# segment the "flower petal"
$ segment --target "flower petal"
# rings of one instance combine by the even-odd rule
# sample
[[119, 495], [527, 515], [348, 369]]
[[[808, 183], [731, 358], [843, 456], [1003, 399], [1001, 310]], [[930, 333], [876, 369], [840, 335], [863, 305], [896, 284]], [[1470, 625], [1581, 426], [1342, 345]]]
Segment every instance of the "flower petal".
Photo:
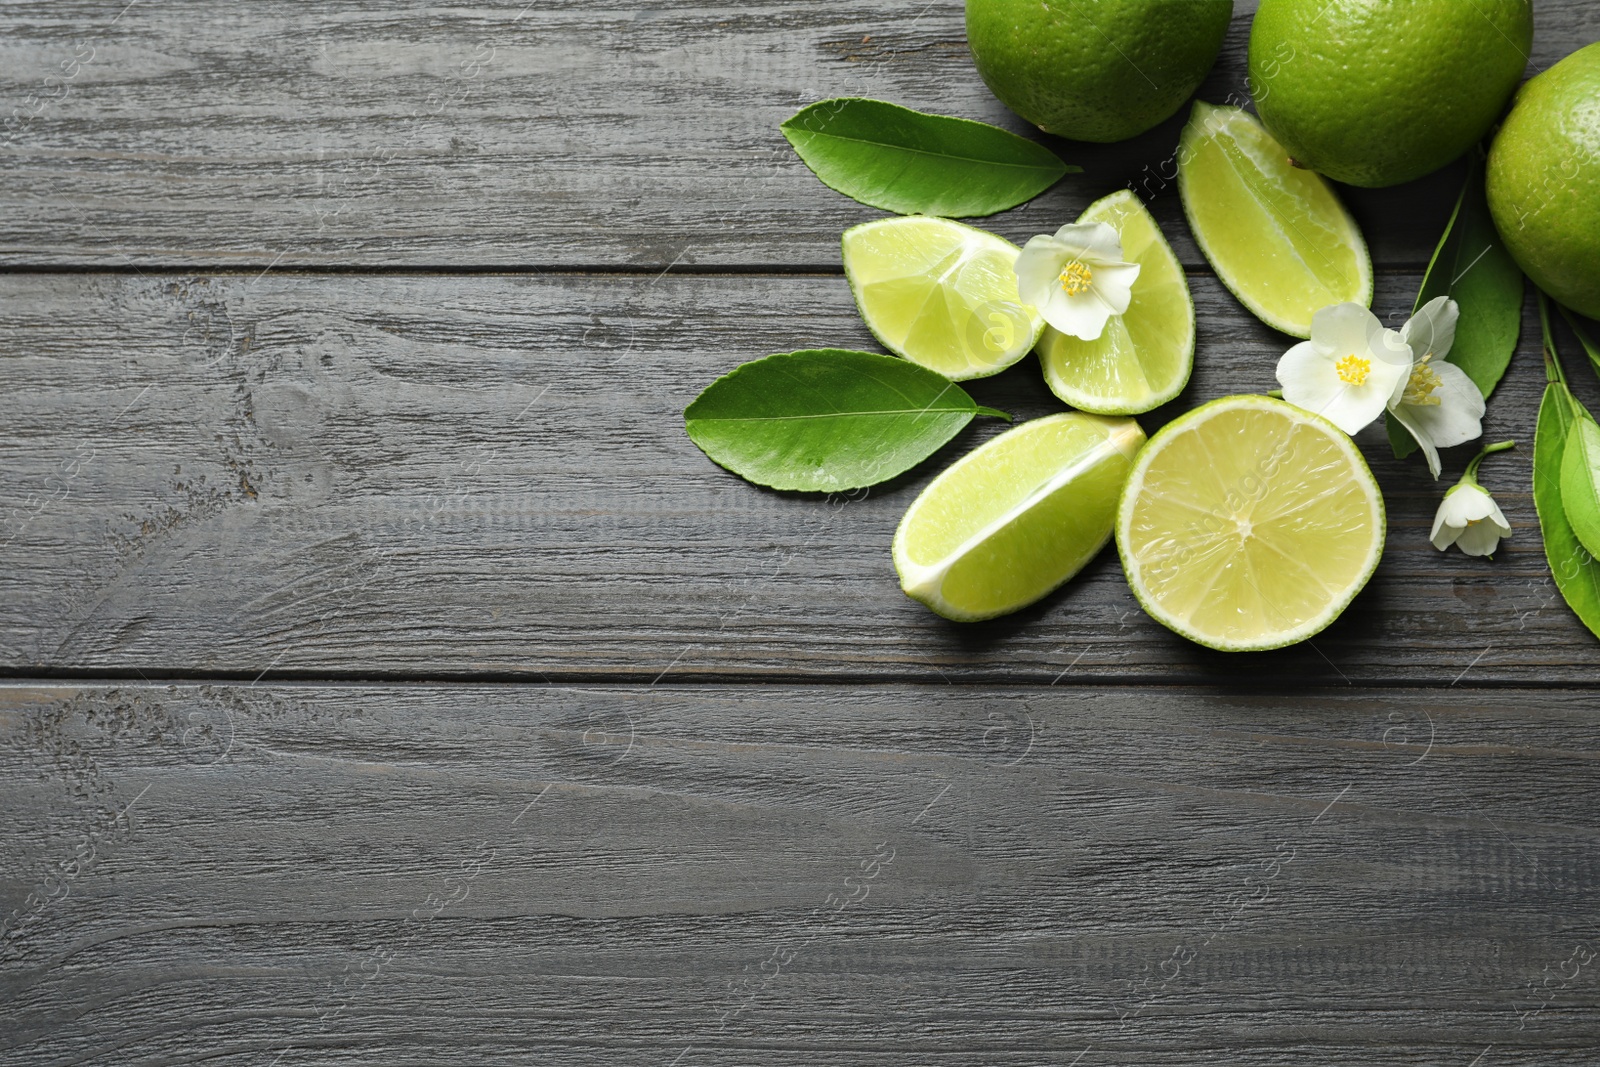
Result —
[[[1366, 322], [1381, 330], [1376, 318], [1358, 304], [1334, 306], [1318, 312], [1316, 317], [1322, 324], [1322, 337], [1292, 347], [1279, 361], [1277, 373], [1286, 401], [1326, 417], [1352, 436], [1371, 422], [1387, 407], [1395, 391], [1396, 382], [1409, 373], [1409, 363], [1402, 366], [1374, 357], [1367, 343]], [[1346, 382], [1339, 375], [1338, 364], [1351, 355], [1368, 361], [1365, 378], [1359, 385]], [[1361, 337], [1360, 345], [1334, 347], [1322, 343], [1330, 337]]]
[[1449, 521], [1454, 525], [1465, 526], [1470, 523], [1481, 521], [1498, 509], [1491, 495], [1480, 487], [1463, 481], [1446, 493], [1445, 503], [1451, 507], [1450, 517]]
[[1415, 354], [1410, 345], [1406, 343], [1399, 331], [1383, 329], [1374, 334], [1370, 339], [1369, 350], [1375, 361], [1390, 366], [1403, 368], [1404, 372], [1398, 380], [1403, 381], [1409, 377], [1415, 361]]
[[1464, 553], [1471, 556], [1489, 556], [1495, 551], [1501, 538], [1497, 528], [1488, 522], [1479, 522], [1467, 527], [1454, 542]]
[[1363, 395], [1361, 391], [1346, 386], [1341, 393], [1320, 409], [1311, 409], [1327, 418], [1347, 433], [1353, 436], [1377, 419], [1385, 409], [1386, 397], [1375, 393]]
[[[1441, 401], [1436, 405], [1395, 404], [1391, 410], [1422, 444], [1424, 437], [1435, 448], [1451, 447], [1476, 439], [1482, 435], [1481, 419], [1486, 409], [1481, 392], [1460, 368], [1447, 363], [1433, 363], [1433, 368], [1443, 382], [1435, 394]], [[1430, 468], [1438, 478], [1437, 465], [1430, 459]]]
[[1500, 508], [1491, 500], [1491, 511], [1489, 515], [1484, 521], [1495, 525], [1502, 539], [1509, 539], [1512, 535], [1512, 529]]
[[1442, 513], [1436, 516], [1430, 539], [1435, 548], [1441, 551], [1448, 549], [1461, 535], [1463, 528], [1447, 524]]
[[1399, 384], [1405, 382], [1411, 374], [1411, 364], [1408, 359], [1401, 362], [1393, 362], [1375, 350], [1371, 354], [1373, 358], [1367, 380], [1358, 388], [1381, 394], [1386, 407]]
[[1322, 351], [1342, 357], [1349, 354], [1365, 355], [1371, 347], [1372, 340], [1383, 332], [1382, 324], [1370, 310], [1360, 304], [1351, 302], [1325, 307], [1315, 313], [1313, 317], [1311, 341]]
[[[1338, 378], [1335, 360], [1329, 356], [1323, 356], [1324, 365], [1328, 368], [1328, 384], [1338, 391], [1331, 399], [1318, 406], [1301, 405], [1329, 419], [1352, 436], [1378, 418], [1387, 407], [1393, 394], [1395, 381], [1408, 373], [1408, 368], [1393, 365], [1378, 359], [1371, 360], [1366, 380], [1360, 385], [1349, 385]], [[1289, 390], [1285, 388], [1285, 399], [1289, 399]]]
[[1459, 305], [1447, 296], [1441, 296], [1429, 302], [1407, 321], [1401, 332], [1404, 341], [1412, 347], [1418, 360], [1430, 354], [1434, 360], [1444, 360], [1452, 348], [1460, 312]]
[[1335, 399], [1344, 386], [1338, 379], [1331, 360], [1311, 340], [1294, 346], [1281, 357], [1276, 368], [1276, 377], [1281, 386], [1286, 401], [1311, 411], [1320, 411]]
[[1049, 302], [1052, 293], [1060, 291], [1058, 279], [1065, 262], [1064, 254], [1050, 236], [1035, 236], [1028, 241], [1018, 256], [1013, 268], [1017, 277], [1019, 295], [1023, 303], [1042, 309]]
[[1131, 287], [1140, 274], [1141, 266], [1134, 264], [1116, 264], [1094, 266], [1094, 278], [1089, 293], [1099, 299], [1108, 309], [1111, 314], [1120, 315], [1126, 312], [1131, 302]]
[[1046, 322], [1061, 333], [1087, 340], [1097, 340], [1102, 334], [1106, 323], [1112, 315], [1112, 311], [1105, 301], [1092, 291], [1071, 297], [1058, 287], [1056, 293], [1040, 311]]
[[1121, 263], [1123, 259], [1122, 245], [1117, 231], [1107, 223], [1075, 223], [1062, 226], [1053, 237], [1070, 258], [1084, 260], [1097, 266], [1102, 263]]
[[1425, 455], [1430, 472], [1436, 481], [1440, 476], [1441, 465], [1437, 447], [1432, 436], [1424, 426], [1419, 423], [1416, 417], [1419, 411], [1437, 409], [1390, 403], [1389, 412], [1411, 435]]

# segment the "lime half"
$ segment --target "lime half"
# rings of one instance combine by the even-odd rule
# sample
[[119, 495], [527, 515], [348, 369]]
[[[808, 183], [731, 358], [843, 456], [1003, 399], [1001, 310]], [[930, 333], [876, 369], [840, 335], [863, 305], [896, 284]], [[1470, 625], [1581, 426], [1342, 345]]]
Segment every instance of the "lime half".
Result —
[[1368, 249], [1358, 227], [1321, 176], [1292, 165], [1288, 154], [1253, 116], [1240, 109], [1197, 102], [1180, 139], [1178, 177], [1181, 200], [1196, 241], [1224, 283], [1246, 307], [1266, 324], [1295, 337], [1309, 338], [1314, 312], [1332, 304], [1355, 302], [1370, 307], [1373, 291], [1373, 274]]
[[1036, 343], [1044, 322], [1033, 307], [1021, 303], [1014, 268], [1019, 248], [996, 235], [946, 219], [918, 216], [885, 219], [852, 227], [842, 235], [843, 266], [863, 319], [876, 338], [891, 352], [955, 381], [992, 375], [1019, 361]]
[[1144, 434], [1135, 421], [1069, 412], [1025, 423], [984, 444], [939, 475], [912, 504], [899, 525], [893, 543], [893, 559], [905, 592], [943, 616], [958, 621], [976, 621], [1012, 612], [1043, 597], [1077, 573], [1109, 540], [1118, 496]]
[[1153, 437], [1135, 462], [1118, 509], [1115, 534], [1129, 584], [1146, 611], [1156, 620], [1197, 643], [1225, 651], [1263, 650], [1291, 644], [1315, 635], [1338, 617], [1369, 579], [1381, 556], [1385, 537], [1385, 512], [1378, 486], [1350, 437], [1327, 420], [1281, 401], [1259, 396], [1232, 396], [1210, 402], [1167, 425]]
[[1175, 398], [1186, 385], [1192, 371], [1195, 340], [1194, 310], [1183, 268], [1165, 240], [1154, 218], [1132, 192], [1123, 189], [1094, 203], [1077, 219], [1079, 223], [1105, 222], [1118, 231], [1125, 261], [1141, 265], [1127, 313], [1110, 319], [1099, 340], [1085, 341], [1046, 327], [1037, 350], [1048, 386], [1059, 398], [1075, 408], [1100, 414], [1125, 415], [1147, 412]]

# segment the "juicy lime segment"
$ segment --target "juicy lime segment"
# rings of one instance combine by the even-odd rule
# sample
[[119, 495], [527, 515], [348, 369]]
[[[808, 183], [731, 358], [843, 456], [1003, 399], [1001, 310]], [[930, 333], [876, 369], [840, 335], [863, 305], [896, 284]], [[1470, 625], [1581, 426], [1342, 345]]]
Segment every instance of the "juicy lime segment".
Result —
[[1291, 644], [1315, 635], [1336, 619], [1366, 583], [1382, 555], [1386, 520], [1379, 488], [1350, 437], [1324, 419], [1280, 401], [1258, 396], [1233, 396], [1211, 402], [1175, 420], [1155, 435], [1135, 463], [1117, 512], [1116, 535], [1125, 571], [1134, 593], [1151, 617], [1197, 643], [1226, 651], [1264, 650]]
[[861, 315], [874, 336], [891, 352], [955, 381], [992, 375], [1019, 361], [1036, 343], [1044, 322], [1033, 307], [1021, 303], [1013, 267], [1020, 249], [1002, 238], [965, 225], [934, 217], [912, 216], [885, 219], [852, 227], [842, 236], [843, 265]]
[[1195, 342], [1195, 315], [1184, 271], [1153, 218], [1134, 193], [1123, 189], [1094, 203], [1078, 218], [1079, 223], [1104, 222], [1118, 231], [1125, 261], [1141, 265], [1127, 313], [1109, 320], [1099, 340], [1085, 341], [1046, 327], [1037, 350], [1047, 383], [1056, 396], [1073, 407], [1098, 414], [1125, 415], [1147, 412], [1175, 398], [1187, 383], [1192, 371]]
[[1144, 434], [1134, 421], [1070, 412], [1028, 422], [993, 439], [946, 470], [914, 501], [899, 525], [893, 543], [893, 559], [905, 592], [943, 616], [958, 621], [976, 621], [1012, 612], [1045, 596], [1077, 573], [1109, 540], [1117, 499]]
[[1178, 179], [1182, 204], [1197, 242], [1225, 285], [1252, 313], [1272, 327], [1299, 338], [1309, 338], [1313, 314], [1327, 305], [1350, 302], [1371, 306], [1373, 275], [1369, 252], [1359, 229], [1322, 177], [1291, 165], [1288, 154], [1254, 117], [1240, 109], [1197, 102], [1180, 141]]

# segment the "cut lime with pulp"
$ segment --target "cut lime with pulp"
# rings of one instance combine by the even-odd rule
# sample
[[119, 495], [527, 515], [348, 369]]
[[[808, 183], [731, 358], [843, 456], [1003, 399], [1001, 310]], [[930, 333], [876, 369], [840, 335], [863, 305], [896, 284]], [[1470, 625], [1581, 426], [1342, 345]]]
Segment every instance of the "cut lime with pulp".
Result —
[[1223, 651], [1251, 651], [1281, 647], [1314, 636], [1338, 617], [1369, 579], [1381, 556], [1385, 537], [1385, 511], [1377, 484], [1351, 438], [1325, 419], [1278, 400], [1260, 396], [1232, 396], [1213, 401], [1168, 424], [1152, 438], [1135, 462], [1118, 509], [1115, 536], [1132, 592], [1153, 618], [1190, 640]]
[[842, 235], [843, 266], [863, 319], [873, 334], [891, 352], [954, 381], [990, 376], [1019, 361], [1035, 344], [1044, 323], [1034, 308], [1020, 302], [1014, 267], [1020, 249], [996, 235], [941, 218], [914, 216], [885, 219], [852, 227]]
[[1147, 412], [1175, 398], [1186, 385], [1192, 371], [1195, 335], [1194, 309], [1183, 268], [1165, 240], [1154, 218], [1132, 192], [1123, 189], [1094, 203], [1078, 218], [1078, 223], [1107, 223], [1120, 234], [1124, 261], [1141, 265], [1127, 313], [1110, 318], [1099, 340], [1085, 341], [1046, 327], [1037, 350], [1048, 386], [1061, 400], [1078, 409], [1105, 415], [1127, 415]]
[[1288, 154], [1253, 116], [1240, 109], [1197, 102], [1180, 139], [1178, 178], [1181, 199], [1195, 239], [1223, 282], [1250, 311], [1267, 324], [1295, 337], [1309, 338], [1313, 314], [1325, 306], [1348, 302], [1371, 306], [1373, 275], [1368, 249], [1358, 227], [1321, 176], [1292, 165]]
[[1045, 596], [1077, 573], [1109, 540], [1118, 496], [1144, 435], [1135, 421], [1069, 412], [1025, 423], [987, 442], [939, 475], [910, 506], [893, 540], [893, 557], [904, 591], [942, 616], [958, 621], [982, 620], [1015, 611]]

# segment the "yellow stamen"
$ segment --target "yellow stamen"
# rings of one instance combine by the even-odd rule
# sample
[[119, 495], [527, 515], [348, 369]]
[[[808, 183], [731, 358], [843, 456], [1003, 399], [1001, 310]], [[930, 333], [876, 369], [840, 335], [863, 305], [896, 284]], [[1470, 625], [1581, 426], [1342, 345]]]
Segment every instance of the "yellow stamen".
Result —
[[1093, 273], [1087, 265], [1076, 261], [1066, 265], [1059, 275], [1059, 281], [1064, 292], [1069, 296], [1076, 296], [1090, 289], [1093, 278]]
[[1428, 352], [1414, 367], [1412, 373], [1402, 397], [1402, 403], [1413, 406], [1437, 406], [1441, 404], [1441, 399], [1433, 394], [1443, 385], [1442, 379], [1428, 364], [1432, 354]]
[[1340, 381], [1353, 386], [1362, 386], [1368, 377], [1371, 369], [1371, 360], [1363, 359], [1353, 354], [1347, 356], [1338, 363], [1335, 368]]

